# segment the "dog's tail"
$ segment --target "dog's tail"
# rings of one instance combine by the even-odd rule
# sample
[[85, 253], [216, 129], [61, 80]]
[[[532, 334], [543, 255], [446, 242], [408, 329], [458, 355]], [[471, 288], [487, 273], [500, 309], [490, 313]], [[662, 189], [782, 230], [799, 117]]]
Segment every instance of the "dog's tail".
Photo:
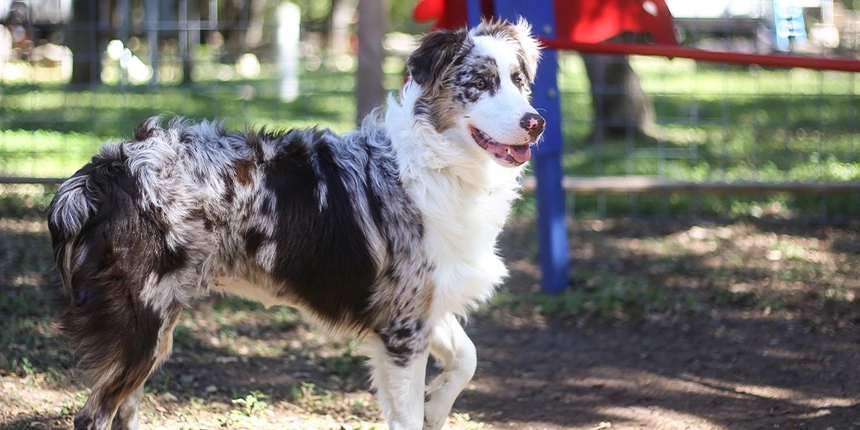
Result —
[[56, 265], [65, 291], [71, 291], [71, 278], [74, 271], [72, 258], [75, 253], [77, 238], [90, 220], [97, 215], [100, 201], [113, 193], [115, 185], [114, 179], [118, 170], [122, 169], [122, 156], [120, 146], [115, 144], [106, 144], [91, 161], [63, 183], [51, 202], [48, 212], [48, 225], [51, 235]]

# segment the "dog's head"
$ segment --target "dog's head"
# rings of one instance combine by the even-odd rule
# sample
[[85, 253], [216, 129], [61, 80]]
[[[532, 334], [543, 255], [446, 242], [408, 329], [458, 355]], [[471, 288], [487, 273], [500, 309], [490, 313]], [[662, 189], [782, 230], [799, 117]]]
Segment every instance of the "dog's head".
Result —
[[540, 52], [538, 42], [530, 35], [530, 25], [523, 19], [516, 23], [504, 21], [486, 21], [470, 31], [450, 31], [442, 30], [430, 33], [423, 38], [418, 49], [408, 58], [407, 65], [412, 80], [422, 88], [422, 95], [415, 104], [414, 113], [416, 117], [427, 119], [439, 133], [449, 136], [468, 145], [471, 151], [484, 154], [500, 164], [513, 167], [522, 165], [531, 158], [530, 145], [539, 139], [544, 129], [545, 121], [529, 103], [530, 85], [534, 80]]

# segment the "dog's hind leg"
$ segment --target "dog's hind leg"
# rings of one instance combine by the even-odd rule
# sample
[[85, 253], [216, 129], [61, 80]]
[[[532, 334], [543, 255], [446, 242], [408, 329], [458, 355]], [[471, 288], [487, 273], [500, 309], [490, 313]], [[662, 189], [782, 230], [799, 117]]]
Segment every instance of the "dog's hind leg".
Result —
[[106, 294], [104, 290], [90, 298], [98, 304], [97, 309], [89, 303], [71, 307], [64, 317], [64, 329], [71, 334], [79, 362], [92, 391], [85, 404], [74, 419], [74, 430], [132, 430], [137, 428], [138, 408], [143, 395], [143, 384], [151, 373], [168, 355], [172, 342], [172, 332], [182, 309], [178, 304], [166, 310], [158, 311], [149, 307], [136, 295], [129, 292]]
[[[144, 390], [144, 385], [142, 382], [133, 393], [124, 399], [117, 409], [110, 430], [136, 430], [138, 427], [138, 416], [140, 404], [143, 398]], [[163, 324], [159, 333], [159, 338], [150, 372], [154, 371], [168, 356], [172, 346], [172, 336], [173, 330], [179, 318], [179, 307], [170, 317], [166, 324]]]
[[450, 412], [456, 398], [472, 378], [476, 369], [477, 359], [475, 347], [453, 314], [449, 314], [432, 328], [430, 342], [430, 353], [443, 364], [443, 371], [429, 385], [425, 396], [424, 419], [424, 430], [438, 430], [443, 427]]
[[420, 320], [404, 324], [398, 323], [392, 324], [365, 339], [364, 352], [370, 358], [372, 384], [376, 391], [376, 396], [384, 414], [390, 430], [418, 430], [423, 427], [424, 407], [423, 399], [427, 359], [429, 355], [427, 345], [427, 333]]
[[119, 406], [115, 415], [111, 426], [111, 430], [134, 430], [138, 428], [138, 418], [139, 406], [143, 397], [143, 384], [141, 384], [134, 393], [125, 398]]

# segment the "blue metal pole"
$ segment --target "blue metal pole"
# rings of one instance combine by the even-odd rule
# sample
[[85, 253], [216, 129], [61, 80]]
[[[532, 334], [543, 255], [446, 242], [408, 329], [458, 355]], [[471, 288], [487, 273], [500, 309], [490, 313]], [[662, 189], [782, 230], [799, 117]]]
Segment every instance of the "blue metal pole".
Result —
[[[565, 195], [562, 186], [563, 171], [561, 165], [562, 142], [560, 96], [557, 83], [558, 62], [556, 50], [544, 50], [535, 81], [532, 102], [546, 121], [543, 141], [535, 148], [533, 162], [536, 181], [536, 196], [538, 207], [538, 230], [540, 245], [540, 262], [542, 273], [542, 286], [545, 291], [552, 293], [563, 292], [568, 286], [568, 268], [569, 256], [567, 235], [565, 221]], [[499, 17], [515, 21], [521, 16], [531, 23], [535, 36], [543, 38], [555, 38], [554, 0], [495, 0], [495, 13]]]
[[467, 19], [468, 27], [472, 28], [476, 26], [480, 23], [481, 17], [481, 0], [467, 0]]

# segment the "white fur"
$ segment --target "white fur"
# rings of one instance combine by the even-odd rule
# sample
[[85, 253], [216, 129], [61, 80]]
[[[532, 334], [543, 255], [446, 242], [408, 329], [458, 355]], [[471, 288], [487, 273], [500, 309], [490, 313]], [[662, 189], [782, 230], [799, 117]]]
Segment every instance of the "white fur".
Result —
[[423, 352], [404, 366], [393, 363], [392, 358], [382, 343], [375, 337], [368, 337], [362, 345], [362, 352], [370, 359], [371, 369], [371, 382], [376, 391], [376, 398], [383, 412], [390, 430], [415, 430], [425, 428], [423, 424], [425, 414], [423, 401], [425, 390], [424, 384], [428, 351]]
[[430, 352], [439, 360], [443, 367], [443, 371], [427, 386], [427, 395], [430, 399], [424, 406], [425, 428], [430, 429], [438, 429], [443, 426], [456, 398], [472, 378], [475, 372], [477, 364], [477, 356], [475, 347], [463, 329], [455, 318], [450, 314], [435, 326], [431, 338]]

